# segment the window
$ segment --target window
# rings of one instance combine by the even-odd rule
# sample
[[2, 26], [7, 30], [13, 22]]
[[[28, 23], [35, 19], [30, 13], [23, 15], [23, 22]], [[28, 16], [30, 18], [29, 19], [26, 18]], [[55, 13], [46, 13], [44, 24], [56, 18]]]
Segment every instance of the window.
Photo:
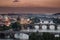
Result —
[[55, 29], [55, 26], [54, 25], [50, 25], [49, 28], [53, 30]]
[[42, 25], [42, 29], [45, 29], [43, 30], [47, 29], [47, 26], [46, 25]]

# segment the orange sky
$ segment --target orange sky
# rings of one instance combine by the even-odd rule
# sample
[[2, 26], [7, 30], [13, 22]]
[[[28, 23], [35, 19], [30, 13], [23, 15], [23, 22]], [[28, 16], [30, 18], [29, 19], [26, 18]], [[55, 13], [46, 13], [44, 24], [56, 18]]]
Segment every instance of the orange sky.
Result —
[[15, 0], [0, 0], [0, 7], [59, 7], [60, 9], [60, 0], [19, 0], [19, 2], [12, 2]]

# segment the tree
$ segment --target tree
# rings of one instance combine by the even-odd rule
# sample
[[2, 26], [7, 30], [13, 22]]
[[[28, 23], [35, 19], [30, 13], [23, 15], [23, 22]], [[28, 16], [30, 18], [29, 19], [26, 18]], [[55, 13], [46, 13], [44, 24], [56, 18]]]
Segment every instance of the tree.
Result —
[[60, 24], [60, 19], [56, 18], [53, 18], [53, 22], [56, 24]]
[[35, 23], [39, 23], [40, 21], [39, 17], [35, 17], [31, 20]]

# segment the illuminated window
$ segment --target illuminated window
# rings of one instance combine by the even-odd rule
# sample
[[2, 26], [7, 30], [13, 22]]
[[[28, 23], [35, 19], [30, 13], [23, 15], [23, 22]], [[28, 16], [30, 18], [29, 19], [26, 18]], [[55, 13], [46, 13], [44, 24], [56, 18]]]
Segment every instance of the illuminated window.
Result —
[[29, 35], [28, 35], [24, 33], [19, 33], [21, 34], [17, 34], [13, 35], [16, 37], [14, 38], [25, 39], [29, 39]]
[[60, 37], [59, 34], [56, 34], [55, 37]]
[[39, 25], [35, 25], [35, 27], [34, 25], [35, 29], [39, 29]]
[[48, 24], [50, 22], [48, 21], [44, 21], [45, 24]]
[[50, 24], [54, 24], [53, 21], [50, 21]]
[[60, 25], [59, 26], [58, 24], [57, 29], [60, 30]]
[[55, 30], [55, 26], [54, 25], [50, 25], [49, 28], [53, 30], [54, 28]]
[[42, 29], [45, 29], [43, 30], [47, 29], [47, 26], [46, 25], [42, 25]]

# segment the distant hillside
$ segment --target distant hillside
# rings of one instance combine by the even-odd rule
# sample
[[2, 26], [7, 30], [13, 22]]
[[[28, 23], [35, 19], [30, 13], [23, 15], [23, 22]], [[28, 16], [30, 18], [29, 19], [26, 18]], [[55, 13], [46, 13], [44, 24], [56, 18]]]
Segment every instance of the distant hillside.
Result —
[[52, 8], [40, 7], [0, 7], [0, 14], [9, 14], [7, 13], [11, 14], [10, 13], [16, 14], [20, 13], [19, 14], [23, 13], [24, 14], [29, 14], [27, 13], [32, 14], [50, 14], [48, 15], [56, 13], [60, 13], [60, 8]]
[[52, 14], [55, 15], [60, 15], [60, 13], [54, 13], [56, 14]]

